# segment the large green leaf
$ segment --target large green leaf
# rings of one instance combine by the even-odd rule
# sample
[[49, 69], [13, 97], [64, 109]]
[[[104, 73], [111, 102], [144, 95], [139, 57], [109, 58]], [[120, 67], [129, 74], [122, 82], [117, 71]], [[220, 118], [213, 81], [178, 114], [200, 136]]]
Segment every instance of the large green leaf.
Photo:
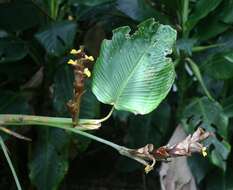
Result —
[[32, 154], [32, 157], [29, 163], [30, 173], [30, 178], [32, 183], [36, 186], [38, 190], [56, 190], [68, 170], [68, 145], [69, 141], [68, 134], [63, 131], [59, 129], [40, 129], [38, 135], [39, 139], [38, 139]]
[[45, 49], [49, 55], [56, 56], [60, 56], [58, 55], [64, 54], [64, 52], [72, 47], [76, 32], [76, 25], [74, 22], [62, 21], [61, 22], [57, 22], [50, 25], [46, 27], [35, 35], [36, 38], [41, 44]]
[[146, 114], [155, 109], [168, 93], [173, 83], [175, 75], [174, 66], [170, 58], [167, 58], [167, 55], [171, 54], [173, 45], [176, 38], [176, 31], [169, 26], [164, 25], [160, 25], [152, 19], [150, 19], [138, 25], [138, 30], [132, 35], [129, 34], [131, 28], [127, 27], [121, 27], [113, 31], [113, 35], [112, 40], [104, 40], [101, 47], [101, 51], [94, 68], [93, 77], [93, 83], [92, 90], [100, 102], [113, 105], [116, 109], [129, 111], [141, 114]]
[[183, 116], [182, 123], [186, 130], [190, 132], [193, 132], [197, 125], [199, 125], [209, 131], [215, 132], [217, 134], [223, 138], [223, 140], [219, 140], [219, 139], [215, 137], [211, 137], [208, 141], [208, 143], [213, 145], [216, 148], [211, 151], [210, 158], [212, 162], [212, 163], [221, 168], [224, 170], [226, 169], [226, 160], [230, 152], [230, 146], [228, 142], [227, 144], [228, 134], [228, 118], [223, 111], [223, 109], [219, 103], [208, 99], [208, 98], [204, 97], [202, 98], [196, 98], [188, 105], [186, 107], [184, 111]]
[[31, 114], [32, 112], [32, 110], [29, 104], [27, 99], [20, 93], [18, 92], [4, 91], [0, 91], [0, 113], [3, 114], [3, 113], [8, 114]]
[[233, 95], [232, 95], [228, 97], [223, 100], [223, 105], [224, 113], [229, 117], [233, 117]]
[[161, 23], [165, 24], [169, 23], [168, 20], [169, 20], [168, 17], [155, 9], [154, 8], [151, 4], [143, 0], [117, 0], [117, 9], [118, 9], [131, 18], [137, 21], [142, 21], [151, 17], [153, 17], [158, 21]]
[[217, 79], [228, 79], [233, 77], [233, 54], [232, 52], [228, 52], [226, 53], [218, 53], [212, 56], [206, 60], [205, 68], [204, 68], [207, 73], [211, 76]]
[[[0, 89], [0, 114], [31, 114], [33, 111], [27, 99], [22, 93], [18, 92], [6, 91], [1, 91]], [[11, 130], [15, 130], [20, 133], [24, 130], [23, 128], [13, 127], [11, 127]], [[4, 140], [8, 139], [10, 136], [4, 133], [0, 132], [0, 134]]]
[[233, 1], [231, 0], [226, 0], [222, 2], [221, 5], [217, 7], [217, 9], [203, 19], [195, 28], [195, 33], [194, 37], [199, 39], [202, 40], [208, 40], [206, 39], [212, 38], [222, 33], [231, 27], [231, 23], [233, 22]]
[[89, 6], [94, 6], [99, 5], [105, 3], [113, 2], [116, 0], [69, 0], [70, 3], [74, 3], [81, 4]]
[[22, 0], [20, 1], [7, 1], [7, 3], [5, 3], [1, 2], [0, 11], [0, 28], [11, 32], [20, 31], [28, 29], [32, 27], [34, 27], [42, 23], [45, 17], [41, 11], [35, 6], [33, 2]]
[[206, 16], [212, 11], [220, 4], [222, 0], [201, 0], [197, 1], [194, 12], [191, 15], [187, 23], [186, 23], [188, 30], [191, 30], [198, 22], [200, 20]]
[[23, 58], [27, 55], [28, 50], [27, 46], [25, 42], [16, 38], [6, 37], [8, 38], [0, 38], [0, 63], [10, 62], [13, 61], [17, 61]]

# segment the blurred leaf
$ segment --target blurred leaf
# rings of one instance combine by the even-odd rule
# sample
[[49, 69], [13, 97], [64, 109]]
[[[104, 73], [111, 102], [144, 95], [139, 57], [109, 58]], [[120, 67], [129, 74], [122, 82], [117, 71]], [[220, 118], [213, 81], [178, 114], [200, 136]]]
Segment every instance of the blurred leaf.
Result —
[[233, 117], [233, 95], [229, 97], [228, 96], [225, 100], [224, 98], [222, 105], [223, 104], [224, 113], [229, 117]]
[[40, 11], [33, 3], [29, 1], [22, 0], [20, 1], [14, 1], [6, 3], [1, 3], [0, 8], [0, 28], [12, 32], [25, 30], [38, 25], [42, 22], [44, 18]]
[[192, 54], [192, 49], [194, 45], [197, 41], [196, 39], [188, 39], [182, 38], [178, 40], [177, 39], [176, 46], [176, 50], [179, 56], [182, 51], [186, 54], [191, 56]]
[[117, 1], [115, 0], [69, 0], [70, 3], [75, 3], [82, 4], [88, 6], [96, 6], [102, 4]]
[[194, 176], [198, 184], [203, 180], [209, 171], [210, 169], [210, 164], [209, 164], [207, 159], [203, 159], [200, 155], [193, 155], [190, 157], [188, 157], [188, 163], [192, 173]]
[[186, 24], [187, 29], [190, 30], [196, 25], [199, 21], [200, 20], [205, 17], [212, 11], [220, 4], [222, 0], [198, 0], [196, 4], [193, 12], [190, 16], [187, 23]]
[[220, 34], [224, 32], [231, 27], [231, 22], [230, 22], [232, 15], [233, 5], [232, 0], [225, 0], [213, 13], [209, 15], [200, 22], [201, 23], [197, 25], [195, 29], [196, 34], [193, 36], [201, 40], [207, 40], [207, 39], [215, 37]]
[[[211, 131], [216, 133], [226, 140], [228, 139], [228, 118], [224, 113], [222, 107], [217, 102], [209, 100], [208, 98], [204, 97], [202, 98], [195, 98], [185, 109], [183, 113], [182, 125], [186, 128], [185, 129], [191, 133], [196, 127], [197, 125], [202, 127], [206, 129], [207, 131]], [[227, 158], [229, 154], [230, 150], [230, 146], [227, 142], [223, 140], [221, 141], [216, 138], [217, 137], [213, 137], [209, 139], [210, 143], [214, 145], [215, 149], [211, 151], [216, 151], [213, 153], [211, 152], [211, 157], [212, 163], [222, 168], [223, 169], [225, 169], [225, 166], [223, 164]]]
[[213, 140], [214, 147], [215, 145], [215, 150], [212, 150], [211, 153], [210, 157], [213, 164], [217, 166], [223, 170], [224, 172], [226, 169], [226, 159], [228, 158], [231, 148], [231, 144], [230, 146], [227, 142], [221, 141], [223, 142], [218, 141], [215, 137]]
[[[28, 102], [27, 98], [22, 94], [20, 92], [4, 91], [0, 91], [0, 114], [31, 114], [33, 110], [32, 109]], [[20, 131], [20, 133], [25, 129], [17, 127], [12, 126], [10, 130], [16, 131], [16, 132]], [[1, 131], [0, 133], [3, 139], [5, 140], [9, 138], [10, 137], [9, 135], [4, 133]]]
[[169, 122], [171, 114], [171, 109], [169, 105], [169, 104], [163, 102], [160, 105], [156, 110], [149, 114], [144, 116], [138, 116], [132, 115], [129, 119], [129, 124], [130, 128], [129, 129], [127, 139], [128, 137], [128, 146], [131, 147], [136, 148], [146, 144], [151, 143], [158, 147], [159, 146], [163, 143], [166, 143], [166, 138], [165, 138], [169, 129]]
[[69, 150], [67, 146], [69, 142], [68, 134], [62, 130], [58, 129], [50, 129], [40, 129], [38, 135], [38, 139], [34, 148], [32, 155], [32, 157], [29, 162], [30, 176], [31, 182], [36, 186], [38, 190], [56, 190], [67, 172], [68, 168], [68, 150]]
[[98, 57], [100, 49], [101, 43], [104, 39], [106, 35], [105, 36], [105, 32], [103, 26], [100, 25], [102, 24], [96, 24], [96, 25], [90, 28], [86, 33], [84, 39], [84, 45], [85, 47], [88, 51], [93, 57]]
[[[163, 144], [167, 143], [167, 138], [169, 137], [169, 133], [173, 129], [169, 128], [169, 123], [171, 115], [171, 109], [168, 103], [164, 102], [160, 104], [158, 108], [151, 113], [150, 114], [141, 116], [129, 115], [128, 123], [129, 127], [128, 132], [125, 138], [126, 143], [127, 147], [134, 148], [138, 148], [146, 144], [151, 143], [155, 145], [157, 147], [161, 146]], [[136, 163], [131, 161], [131, 160], [123, 158], [120, 158], [118, 162], [118, 167], [117, 167], [119, 171], [128, 172], [132, 171], [140, 167], [141, 166]]]
[[204, 68], [203, 68], [206, 72], [208, 74], [216, 79], [225, 80], [233, 77], [233, 54], [232, 52], [228, 52], [226, 53], [221, 53], [215, 54], [212, 56], [211, 56], [206, 60]]
[[73, 86], [73, 82], [74, 78], [73, 73], [71, 69], [72, 68], [67, 65], [61, 65], [56, 72], [54, 79], [54, 83], [53, 87], [54, 89], [53, 100], [53, 104], [54, 108], [57, 113], [57, 115], [63, 116], [67, 116], [69, 115], [66, 103], [72, 98]]
[[[212, 16], [205, 20], [199, 25], [195, 28], [197, 32], [196, 33], [196, 34], [192, 37], [197, 38], [201, 41], [202, 39], [203, 41], [217, 36], [218, 35], [226, 31], [230, 26], [231, 25], [228, 25], [219, 21], [218, 19], [218, 15], [214, 16]], [[205, 26], [209, 25], [208, 26], [208, 27]]]
[[149, 18], [153, 17], [158, 21], [161, 23], [166, 24], [170, 23], [169, 22], [168, 18], [166, 15], [162, 14], [153, 7], [152, 6], [148, 0], [148, 2], [144, 0], [117, 0], [117, 8], [125, 14], [134, 20], [138, 21], [142, 21]]
[[187, 122], [189, 128], [185, 128], [190, 132], [194, 131], [197, 124], [201, 124], [204, 128], [210, 131], [215, 131], [213, 127], [213, 124], [218, 129], [218, 133], [222, 136], [226, 138], [227, 138], [228, 117], [224, 114], [223, 109], [219, 103], [218, 102], [209, 100], [207, 97], [197, 98], [196, 98], [192, 100], [190, 104], [187, 105], [183, 113], [183, 121]]
[[12, 38], [8, 37], [10, 38], [0, 38], [0, 63], [3, 63], [17, 61], [23, 59], [27, 54], [28, 53], [28, 49], [26, 44], [24, 41], [14, 38]]
[[18, 92], [2, 91], [0, 91], [0, 113], [11, 114], [29, 114], [33, 111], [32, 110], [27, 100], [23, 95]]
[[230, 50], [233, 50], [233, 32], [231, 31], [229, 31], [225, 33], [220, 36], [219, 37], [217, 41], [218, 44], [223, 44], [217, 48], [214, 48], [213, 51], [216, 52], [226, 52]]
[[213, 150], [212, 152], [211, 150], [211, 155], [210, 156], [212, 163], [220, 168], [222, 168], [225, 172], [226, 168], [226, 163], [222, 158], [220, 154], [215, 150]]
[[207, 188], [205, 189], [210, 190], [227, 190], [225, 184], [225, 176], [224, 172], [216, 169], [211, 172], [210, 173], [207, 179], [207, 185], [206, 183]]
[[65, 51], [66, 51], [72, 48], [74, 39], [76, 34], [76, 27], [77, 27], [75, 23], [67, 21], [59, 21], [61, 22], [53, 23], [46, 27], [35, 35], [36, 38], [41, 44], [45, 49], [48, 54], [54, 56], [58, 56], [65, 53]]
[[[43, 0], [44, 6], [45, 4], [46, 9], [48, 9], [49, 14], [51, 17], [51, 19], [52, 17], [55, 21], [58, 15], [59, 8], [61, 8], [62, 4], [63, 2], [64, 4], [64, 0]], [[40, 6], [42, 5], [37, 5]]]
[[212, 140], [217, 152], [221, 154], [220, 155], [225, 161], [228, 157], [231, 149], [231, 145], [227, 142], [223, 140], [221, 142], [215, 138], [212, 139], [214, 140]]
[[91, 6], [80, 5], [76, 7], [75, 8], [75, 16], [77, 17], [78, 21], [85, 21], [89, 22], [90, 20], [93, 22], [98, 22], [104, 18], [106, 17], [110, 17], [110, 15], [115, 13], [116, 12], [115, 5], [114, 3], [108, 3], [106, 4], [94, 6], [89, 7]]
[[[95, 65], [93, 75], [93, 83], [92, 90], [100, 102], [113, 105], [116, 109], [130, 111], [135, 113], [144, 114], [148, 113], [155, 109], [168, 93], [173, 83], [175, 74], [173, 65], [171, 59], [165, 56], [171, 54], [171, 50], [176, 38], [176, 31], [170, 27], [165, 25], [158, 25], [152, 18], [139, 25], [138, 30], [133, 35], [129, 36], [130, 28], [128, 27], [122, 27], [114, 30], [112, 40], [106, 40], [102, 43], [100, 55]], [[130, 49], [134, 51], [129, 51]]]
[[220, 15], [221, 21], [225, 22], [223, 23], [232, 24], [233, 22], [233, 0], [225, 0], [223, 5], [222, 8], [225, 11], [221, 11]]
[[199, 82], [204, 92], [209, 99], [214, 100], [207, 88], [202, 77], [202, 75], [199, 69], [199, 68], [195, 62], [188, 58], [187, 57], [187, 61], [188, 61], [191, 68], [195, 76]]
[[18, 190], [22, 190], [19, 180], [13, 165], [8, 153], [8, 150], [1, 136], [0, 137], [0, 145], [2, 149], [7, 161], [10, 168], [16, 184]]
[[[54, 80], [54, 88], [53, 105], [57, 115], [59, 116], [63, 116], [70, 117], [66, 104], [72, 98], [73, 94], [73, 84], [74, 76], [73, 72], [72, 67], [71, 67], [65, 63], [64, 64], [66, 65], [61, 65], [56, 72]], [[96, 98], [91, 91], [90, 81], [85, 81], [85, 88], [86, 90], [82, 97], [80, 111], [80, 118], [96, 118], [99, 116], [100, 108], [100, 104], [97, 100]], [[77, 153], [84, 152], [88, 147], [92, 140], [81, 136], [73, 135], [71, 133], [71, 139], [72, 141], [75, 145], [72, 150], [72, 157], [76, 157]]]
[[118, 120], [122, 122], [126, 122], [125, 123], [129, 120], [128, 119], [132, 113], [131, 112], [123, 111], [121, 111], [117, 110], [113, 112], [113, 117]]

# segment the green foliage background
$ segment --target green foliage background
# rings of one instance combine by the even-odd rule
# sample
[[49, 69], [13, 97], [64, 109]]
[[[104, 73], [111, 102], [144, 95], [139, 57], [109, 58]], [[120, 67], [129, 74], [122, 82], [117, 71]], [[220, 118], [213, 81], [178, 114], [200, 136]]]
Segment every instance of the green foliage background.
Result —
[[[69, 58], [70, 49], [83, 44], [89, 54], [98, 57], [101, 43], [104, 39], [111, 39], [113, 29], [122, 26], [130, 26], [133, 31], [140, 22], [152, 17], [161, 24], [167, 24], [177, 30], [178, 39], [174, 47], [172, 56], [176, 72], [175, 82], [169, 94], [160, 106], [150, 114], [142, 116], [116, 110], [110, 120], [95, 134], [115, 142], [135, 149], [150, 142], [158, 146], [166, 144], [177, 125], [181, 124], [187, 132], [193, 132], [197, 125], [216, 133], [216, 138], [212, 138], [206, 143], [210, 145], [208, 158], [204, 159], [197, 156], [191, 157], [188, 161], [192, 172], [200, 189], [215, 190], [233, 190], [233, 184], [230, 178], [233, 174], [233, 160], [231, 151], [233, 116], [233, 34], [232, 30], [233, 18], [233, 0], [63, 0], [0, 0], [0, 113], [31, 114], [69, 117], [65, 105], [72, 95], [72, 86], [73, 76], [70, 68], [66, 63]], [[111, 189], [126, 188], [143, 189], [146, 185], [147, 189], [160, 189], [158, 171], [157, 169], [143, 179], [143, 169], [133, 161], [118, 156], [111, 150], [102, 145], [79, 136], [75, 136], [56, 129], [45, 129], [25, 127], [16, 131], [33, 139], [32, 143], [23, 142], [1, 133], [4, 140], [7, 145], [19, 178], [24, 189], [52, 190], [59, 189], [97, 189], [105, 186]], [[91, 91], [91, 81], [87, 81], [86, 86], [87, 90], [82, 100], [81, 113], [81, 118], [99, 118], [105, 115], [111, 107], [99, 103]], [[16, 189], [15, 184], [3, 155], [1, 154], [0, 189]]]

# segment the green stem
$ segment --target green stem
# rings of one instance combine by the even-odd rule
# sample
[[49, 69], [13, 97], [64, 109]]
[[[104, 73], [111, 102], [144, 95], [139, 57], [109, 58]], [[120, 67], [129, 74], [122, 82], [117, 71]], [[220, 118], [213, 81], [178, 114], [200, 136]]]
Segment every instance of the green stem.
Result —
[[[83, 136], [99, 142], [103, 144], [107, 145], [113, 148], [118, 151], [121, 155], [128, 157], [137, 161], [143, 164], [144, 165], [148, 165], [148, 163], [144, 160], [134, 155], [132, 155], [132, 149], [129, 149], [123, 146], [121, 146], [101, 138], [88, 133], [83, 131], [90, 129], [86, 126], [91, 125], [93, 125], [93, 123], [98, 123], [95, 125], [99, 125], [99, 120], [83, 119], [79, 120], [79, 125], [76, 127], [72, 127], [72, 119], [70, 118], [58, 118], [50, 117], [36, 116], [20, 115], [0, 114], [0, 125], [12, 125], [16, 126], [23, 125], [38, 125], [50, 127], [57, 128], [72, 132]], [[113, 108], [108, 115], [104, 118], [100, 120], [104, 121], [109, 117], [110, 117], [112, 112], [113, 112]]]
[[121, 148], [122, 147], [106, 140], [100, 138], [88, 133], [84, 132], [83, 131], [83, 130], [87, 130], [86, 125], [90, 125], [89, 124], [88, 120], [81, 119], [79, 125], [81, 125], [82, 126], [72, 127], [72, 119], [70, 118], [58, 118], [52, 117], [36, 116], [20, 115], [0, 114], [0, 124], [3, 125], [17, 125], [15, 126], [22, 125], [35, 125], [48, 126], [56, 128], [58, 128], [73, 132], [92, 139], [115, 148], [116, 150], [120, 150]]
[[192, 48], [192, 52], [198, 52], [213, 48], [218, 47], [220, 47], [224, 44], [212, 44], [214, 45], [201, 46], [197, 46]]
[[[41, 116], [20, 115], [8, 114], [0, 114], [0, 125], [38, 125], [56, 127], [60, 128], [58, 127], [70, 128], [73, 126], [72, 119], [70, 118], [51, 117]], [[87, 130], [96, 129], [100, 127], [100, 123], [98, 119], [80, 119], [78, 124], [76, 128], [78, 128], [81, 130]]]
[[189, 9], [189, 0], [183, 0], [183, 5], [182, 9], [183, 7], [182, 12], [182, 25], [183, 37], [187, 37], [189, 35], [185, 32], [188, 32], [186, 31], [186, 27], [185, 25], [188, 19]]
[[16, 184], [18, 190], [22, 190], [21, 186], [18, 179], [17, 175], [12, 163], [7, 151], [7, 148], [1, 136], [0, 137], [0, 142], [2, 149], [7, 161], [10, 168]]
[[214, 101], [214, 99], [211, 95], [206, 86], [204, 82], [200, 71], [197, 65], [192, 59], [188, 58], [186, 58], [186, 60], [189, 64], [192, 70], [200, 84], [204, 92], [208, 98]]
[[98, 120], [101, 124], [103, 122], [110, 118], [114, 110], [114, 106], [113, 106], [108, 114], [108, 115], [103, 118]]

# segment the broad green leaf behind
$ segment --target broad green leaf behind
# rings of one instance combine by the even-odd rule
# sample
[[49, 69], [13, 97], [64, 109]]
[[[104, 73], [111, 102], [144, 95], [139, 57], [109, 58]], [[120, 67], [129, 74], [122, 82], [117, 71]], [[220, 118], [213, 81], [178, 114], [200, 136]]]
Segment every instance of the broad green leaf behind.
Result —
[[138, 29], [134, 34], [130, 35], [130, 28], [127, 26], [119, 28], [113, 31], [113, 35], [112, 40], [104, 40], [101, 47], [101, 51], [94, 68], [93, 77], [93, 83], [92, 90], [100, 102], [113, 105], [116, 109], [130, 111], [136, 114], [146, 114], [155, 109], [168, 93], [173, 83], [175, 75], [174, 66], [172, 63], [171, 59], [166, 57], [167, 55], [171, 54], [173, 45], [176, 39], [176, 31], [169, 26], [164, 25], [160, 25], [152, 19], [150, 19], [138, 25]]

